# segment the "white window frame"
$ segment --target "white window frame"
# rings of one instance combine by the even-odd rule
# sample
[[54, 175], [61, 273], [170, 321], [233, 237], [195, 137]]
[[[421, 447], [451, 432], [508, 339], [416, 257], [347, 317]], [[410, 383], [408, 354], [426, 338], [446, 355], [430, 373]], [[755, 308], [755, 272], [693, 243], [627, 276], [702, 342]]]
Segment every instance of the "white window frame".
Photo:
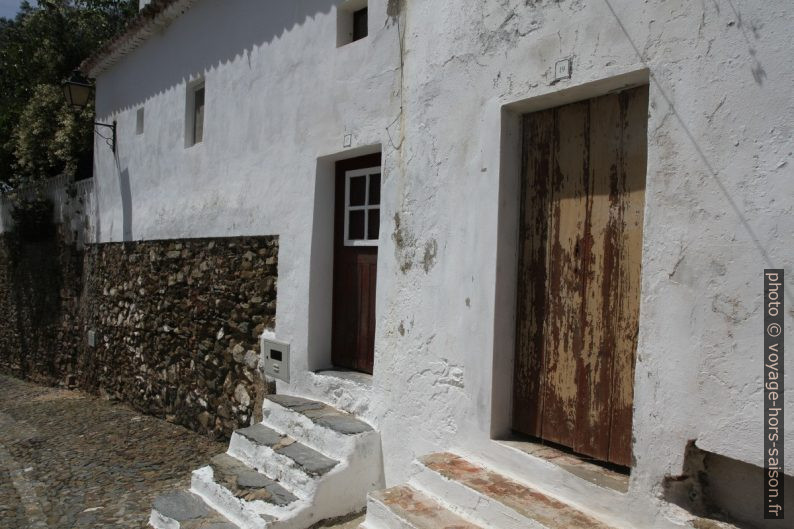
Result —
[[[382, 183], [382, 177], [381, 166], [374, 166], [368, 168], [346, 171], [345, 176], [344, 225], [344, 246], [376, 247], [379, 246], [379, 239], [349, 239], [349, 213], [352, 211], [364, 211], [364, 234], [366, 238], [369, 233], [369, 218], [368, 211], [376, 209], [380, 210], [381, 206], [380, 202], [376, 205], [369, 205], [370, 180], [369, 175], [376, 174], [380, 174]], [[366, 184], [364, 205], [356, 206], [350, 206], [350, 182], [353, 177], [366, 176]], [[378, 232], [380, 238], [380, 228]]]

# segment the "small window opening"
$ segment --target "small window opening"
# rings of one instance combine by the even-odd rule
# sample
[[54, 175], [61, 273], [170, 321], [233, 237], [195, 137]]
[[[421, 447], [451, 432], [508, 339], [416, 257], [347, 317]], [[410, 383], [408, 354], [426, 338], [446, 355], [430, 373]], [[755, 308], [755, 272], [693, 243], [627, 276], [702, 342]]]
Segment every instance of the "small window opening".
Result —
[[367, 36], [368, 32], [368, 8], [365, 7], [354, 12], [353, 15], [353, 32], [352, 41], [357, 41]]
[[136, 117], [136, 134], [139, 135], [143, 134], [144, 130], [144, 107], [142, 107], [137, 110]]
[[339, 47], [368, 37], [368, 9], [367, 0], [348, 0], [337, 6], [337, 46]]
[[194, 119], [193, 140], [193, 144], [203, 142], [204, 109], [205, 97], [205, 90], [203, 86], [195, 90], [194, 101]]
[[188, 86], [186, 110], [186, 148], [203, 141], [204, 120], [205, 106], [205, 87], [203, 82], [198, 82]]

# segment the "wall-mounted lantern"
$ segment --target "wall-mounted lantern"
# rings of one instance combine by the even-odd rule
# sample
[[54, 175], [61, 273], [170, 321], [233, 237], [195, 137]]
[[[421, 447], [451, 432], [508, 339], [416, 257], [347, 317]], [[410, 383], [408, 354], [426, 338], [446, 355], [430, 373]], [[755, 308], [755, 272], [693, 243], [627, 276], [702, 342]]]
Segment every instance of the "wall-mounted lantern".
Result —
[[[93, 86], [82, 74], [79, 70], [75, 69], [70, 78], [62, 82], [62, 86], [67, 102], [74, 107], [82, 109], [88, 105], [90, 99]], [[100, 126], [110, 128], [112, 133], [112, 138], [106, 138], [113, 152], [116, 153], [116, 121], [110, 124], [94, 122], [94, 126]]]

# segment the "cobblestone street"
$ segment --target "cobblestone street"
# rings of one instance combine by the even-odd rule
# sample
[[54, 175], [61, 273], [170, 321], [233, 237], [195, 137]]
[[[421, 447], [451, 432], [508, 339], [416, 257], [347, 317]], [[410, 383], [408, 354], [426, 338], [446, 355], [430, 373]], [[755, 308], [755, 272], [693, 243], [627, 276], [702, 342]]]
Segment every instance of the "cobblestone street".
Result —
[[211, 456], [224, 451], [227, 446], [164, 421], [141, 415], [127, 407], [78, 392], [42, 387], [0, 375], [0, 525], [3, 529], [32, 528], [145, 527], [153, 498], [161, 492], [188, 487], [191, 471], [208, 461]]
[[[187, 489], [189, 485], [191, 471], [206, 464], [213, 455], [226, 451], [227, 442], [217, 442], [165, 421], [142, 415], [121, 404], [117, 404], [79, 392], [44, 387], [0, 375], [0, 529], [145, 528], [153, 500], [159, 493]], [[360, 518], [334, 527], [341, 529], [355, 528], [363, 520]]]
[[225, 450], [226, 444], [213, 441], [175, 425], [137, 413], [127, 407], [78, 392], [42, 387], [0, 375], [0, 529], [33, 528], [93, 528], [100, 527], [145, 528], [153, 498], [161, 492], [186, 488], [189, 484], [190, 472], [208, 461], [210, 457]]

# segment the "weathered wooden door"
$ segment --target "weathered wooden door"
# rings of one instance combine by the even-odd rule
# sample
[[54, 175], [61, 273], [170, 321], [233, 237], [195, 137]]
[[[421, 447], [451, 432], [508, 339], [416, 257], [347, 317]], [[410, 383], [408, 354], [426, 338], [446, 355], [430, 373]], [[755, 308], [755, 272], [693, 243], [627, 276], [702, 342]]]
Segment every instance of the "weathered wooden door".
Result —
[[380, 213], [380, 185], [381, 181], [380, 154], [376, 154], [338, 162], [336, 166], [334, 268], [332, 331], [332, 360], [335, 366], [373, 373], [375, 323], [375, 301]]
[[641, 87], [524, 116], [523, 130], [523, 165], [516, 360], [514, 390], [514, 430], [569, 447], [578, 453], [626, 466], [631, 466], [633, 380], [638, 327], [644, 196], [646, 170], [648, 87]]

